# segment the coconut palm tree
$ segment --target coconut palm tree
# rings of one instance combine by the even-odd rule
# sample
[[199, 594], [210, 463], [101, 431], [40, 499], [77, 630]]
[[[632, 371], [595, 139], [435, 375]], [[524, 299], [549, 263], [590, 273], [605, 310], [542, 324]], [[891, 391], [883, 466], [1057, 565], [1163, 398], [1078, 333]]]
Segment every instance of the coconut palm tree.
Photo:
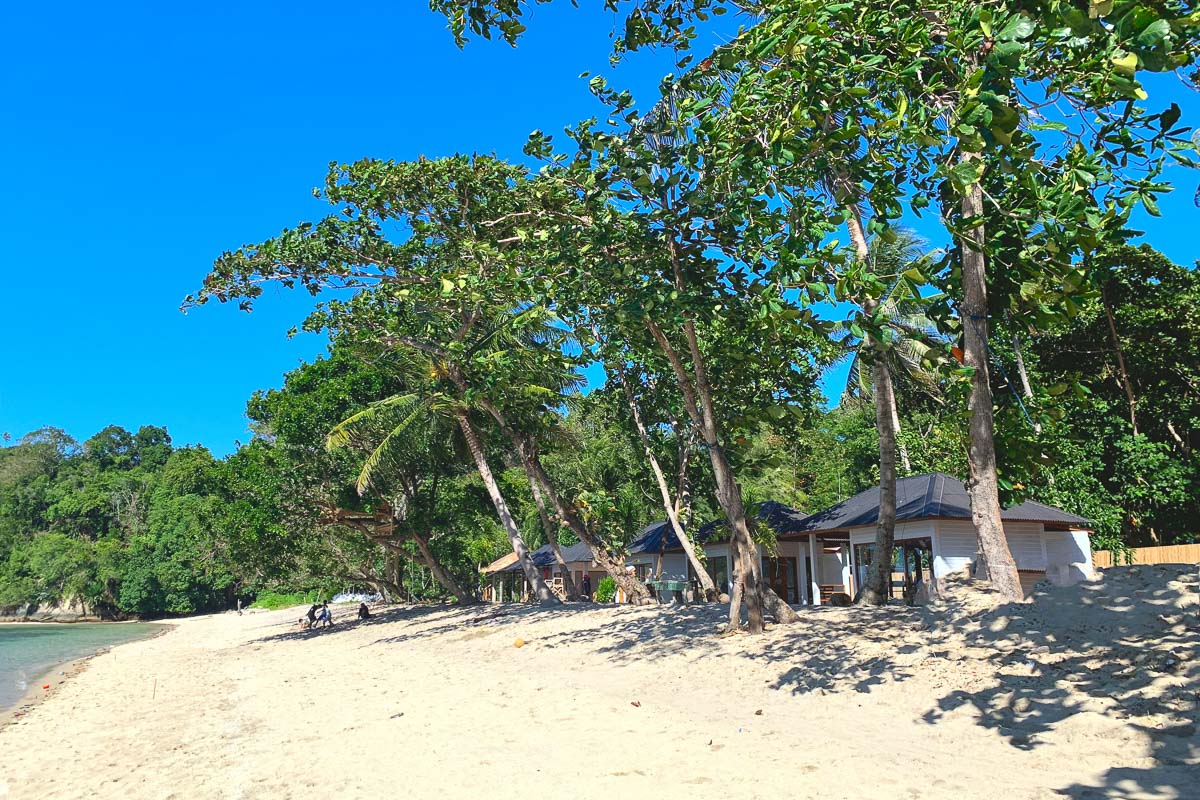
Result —
[[[885, 320], [885, 328], [892, 334], [890, 345], [881, 352], [895, 388], [889, 405], [900, 458], [905, 473], [912, 472], [911, 460], [902, 438], [896, 396], [922, 394], [941, 403], [941, 388], [937, 374], [932, 366], [941, 359], [945, 340], [928, 314], [930, 304], [939, 300], [939, 295], [922, 296], [910, 281], [903, 278], [904, 272], [920, 267], [929, 258], [923, 251], [925, 242], [912, 231], [900, 230], [890, 243], [876, 236], [870, 243], [871, 270], [876, 274], [897, 276], [879, 302], [879, 309]], [[848, 324], [842, 324], [843, 336], [842, 343], [850, 359], [847, 381], [842, 397], [844, 403], [862, 403], [873, 399], [873, 382], [871, 374], [872, 347], [865, 338], [854, 334]]]
[[[330, 434], [329, 445], [337, 447], [362, 427], [375, 428], [377, 445], [365, 461], [359, 477], [359, 489], [370, 484], [396, 454], [405, 452], [413, 435], [425, 436], [438, 423], [455, 427], [487, 490], [524, 573], [540, 602], [556, 601], [538, 570], [534, 567], [514, 517], [491, 468], [484, 439], [486, 430], [499, 428], [499, 441], [506, 441], [507, 460], [524, 468], [536, 500], [548, 501], [554, 516], [589, 546], [596, 561], [610, 573], [632, 599], [649, 596], [643, 584], [626, 574], [623, 559], [592, 535], [571, 502], [562, 496], [543, 469], [537, 444], [555, 433], [559, 406], [580, 381], [567, 354], [567, 330], [541, 307], [530, 307], [484, 319], [474, 318], [468, 328], [453, 318], [438, 320], [435, 313], [424, 316], [423, 326], [457, 331], [454, 350], [432, 347], [399, 349], [390, 354], [412, 391], [386, 398], [337, 425]], [[556, 525], [545, 525], [547, 537], [558, 561], [565, 566], [558, 544]]]

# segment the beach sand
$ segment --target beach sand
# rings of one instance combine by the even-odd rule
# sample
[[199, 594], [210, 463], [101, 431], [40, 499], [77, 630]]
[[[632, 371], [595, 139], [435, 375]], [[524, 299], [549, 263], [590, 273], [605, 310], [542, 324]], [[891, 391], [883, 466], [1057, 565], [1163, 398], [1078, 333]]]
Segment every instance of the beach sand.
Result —
[[0, 798], [194, 798], [565, 797], [864, 798], [1200, 797], [1200, 741], [1196, 734], [1198, 671], [1195, 568], [1132, 567], [1080, 588], [1045, 590], [1033, 604], [1003, 605], [950, 601], [933, 608], [803, 609], [799, 624], [770, 627], [765, 636], [717, 638], [723, 607], [599, 607], [581, 604], [550, 610], [510, 606], [390, 607], [364, 623], [353, 620], [354, 607], [339, 608], [333, 629], [305, 633], [295, 626], [300, 610], [219, 615], [182, 620], [164, 636], [114, 647], [0, 732]]

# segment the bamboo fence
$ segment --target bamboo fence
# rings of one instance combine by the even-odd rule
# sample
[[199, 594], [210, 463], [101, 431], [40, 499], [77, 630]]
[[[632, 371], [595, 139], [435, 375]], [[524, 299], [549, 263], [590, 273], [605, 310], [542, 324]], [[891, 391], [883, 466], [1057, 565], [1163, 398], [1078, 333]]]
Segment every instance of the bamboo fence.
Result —
[[[1132, 563], [1137, 564], [1188, 563], [1200, 563], [1200, 544], [1132, 548]], [[1109, 551], [1094, 551], [1093, 556], [1093, 563], [1095, 567], [1101, 568], [1113, 566], [1113, 554]]]

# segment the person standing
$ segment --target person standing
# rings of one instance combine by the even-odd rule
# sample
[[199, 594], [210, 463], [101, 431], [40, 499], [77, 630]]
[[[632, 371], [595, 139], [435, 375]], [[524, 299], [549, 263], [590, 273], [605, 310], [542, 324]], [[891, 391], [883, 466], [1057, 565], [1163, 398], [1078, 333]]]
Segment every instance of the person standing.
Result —
[[581, 583], [582, 585], [582, 593], [584, 597], [590, 599], [591, 595], [591, 584], [590, 573], [584, 573]]

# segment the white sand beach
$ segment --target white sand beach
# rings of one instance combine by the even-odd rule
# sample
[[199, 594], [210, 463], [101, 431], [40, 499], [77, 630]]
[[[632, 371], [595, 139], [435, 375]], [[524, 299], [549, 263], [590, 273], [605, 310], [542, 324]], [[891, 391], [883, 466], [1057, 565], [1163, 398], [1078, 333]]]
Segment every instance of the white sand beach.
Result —
[[0, 733], [0, 798], [375, 798], [387, 796], [474, 798], [559, 797], [886, 798], [1200, 797], [1200, 740], [1196, 735], [1198, 669], [1195, 568], [1155, 566], [1110, 570], [1108, 580], [1044, 592], [1035, 603], [996, 608], [803, 609], [799, 624], [771, 627], [763, 637], [715, 637], [723, 607], [599, 607], [582, 604], [552, 611], [510, 606], [385, 608], [365, 623], [352, 620], [354, 608], [340, 608], [332, 630], [299, 632], [296, 610], [188, 618], [164, 636], [120, 646], [100, 656]]

